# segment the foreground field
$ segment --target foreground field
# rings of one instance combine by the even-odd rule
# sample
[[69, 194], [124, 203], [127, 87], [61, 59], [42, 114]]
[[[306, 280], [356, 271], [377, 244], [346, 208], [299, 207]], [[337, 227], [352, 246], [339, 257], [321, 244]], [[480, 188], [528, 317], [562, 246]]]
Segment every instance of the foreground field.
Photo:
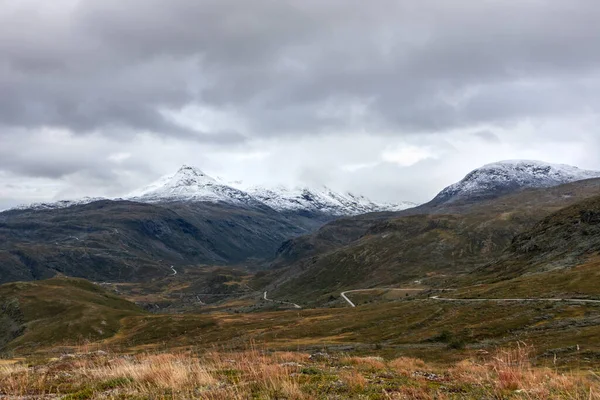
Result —
[[560, 373], [554, 369], [534, 367], [530, 358], [533, 348], [520, 344], [512, 349], [473, 353], [469, 358], [448, 367], [439, 367], [414, 358], [400, 358], [388, 360], [378, 357], [354, 357], [324, 353], [266, 352], [255, 348], [244, 352], [226, 353], [212, 352], [201, 356], [190, 353], [162, 353], [131, 355], [110, 354], [103, 351], [68, 354], [52, 359], [0, 364], [0, 400], [45, 399], [81, 400], [90, 399], [371, 399], [600, 399], [600, 378], [594, 370], [583, 373]]

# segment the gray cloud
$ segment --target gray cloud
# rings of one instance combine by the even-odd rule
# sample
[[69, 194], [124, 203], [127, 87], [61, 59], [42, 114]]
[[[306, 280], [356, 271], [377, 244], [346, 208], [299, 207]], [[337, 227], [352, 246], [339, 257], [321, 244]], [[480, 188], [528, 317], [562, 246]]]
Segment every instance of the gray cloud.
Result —
[[499, 137], [494, 133], [490, 131], [479, 131], [474, 133], [475, 136], [489, 143], [501, 143], [501, 141]]
[[[252, 135], [273, 134], [289, 131], [318, 132], [336, 127], [347, 128], [351, 111], [343, 109], [348, 102], [369, 103], [367, 115], [353, 120], [356, 125], [391, 129], [429, 131], [491, 121], [504, 121], [529, 115], [574, 110], [598, 104], [598, 48], [600, 6], [596, 2], [581, 0], [565, 3], [531, 1], [517, 2], [454, 2], [449, 4], [431, 0], [418, 3], [383, 0], [367, 3], [359, 1], [229, 1], [89, 0], [76, 3], [62, 0], [53, 5], [41, 5], [54, 12], [34, 14], [35, 1], [2, 14], [0, 50], [4, 57], [0, 86], [3, 94], [0, 116], [4, 125], [65, 127], [77, 133], [100, 129], [120, 128], [130, 134], [139, 130], [168, 135], [207, 136], [165, 120], [160, 109], [176, 110], [190, 104], [231, 107], [251, 121]], [[341, 112], [324, 115], [318, 112], [328, 101]], [[584, 98], [579, 102], [569, 101], [580, 96]]]

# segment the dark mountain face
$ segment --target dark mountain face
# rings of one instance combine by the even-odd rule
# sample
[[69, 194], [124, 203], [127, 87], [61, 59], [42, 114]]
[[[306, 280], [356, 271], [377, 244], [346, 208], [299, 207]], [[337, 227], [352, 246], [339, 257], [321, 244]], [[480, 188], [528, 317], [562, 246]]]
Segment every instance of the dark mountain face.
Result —
[[217, 264], [237, 263], [251, 259], [272, 258], [281, 243], [293, 237], [310, 232], [330, 220], [330, 216], [283, 215], [267, 207], [245, 208], [227, 204], [192, 202], [173, 202], [166, 204], [148, 204], [125, 201], [102, 201], [59, 209], [39, 210], [14, 210], [0, 213], [0, 282], [43, 279], [59, 274], [96, 280], [142, 281], [172, 273], [170, 265]]

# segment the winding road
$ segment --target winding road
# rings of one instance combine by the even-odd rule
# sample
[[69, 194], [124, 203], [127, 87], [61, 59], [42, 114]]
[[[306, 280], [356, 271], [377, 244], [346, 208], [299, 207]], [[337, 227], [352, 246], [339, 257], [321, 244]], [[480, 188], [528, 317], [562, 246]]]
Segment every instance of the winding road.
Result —
[[[599, 300], [564, 298], [445, 298], [438, 296], [432, 296], [427, 299], [439, 301], [454, 302], [562, 302], [577, 303], [600, 304], [600, 300]], [[423, 291], [428, 289], [396, 288], [372, 288], [368, 289], [357, 289], [346, 291], [341, 293], [341, 296], [352, 308], [357, 306], [347, 297], [347, 293], [367, 291], [387, 290], [408, 291]], [[442, 291], [453, 291], [457, 289], [438, 289]]]
[[178, 275], [177, 274], [177, 272], [173, 266], [170, 267], [173, 272], [172, 276]]
[[385, 290], [400, 291], [422, 291], [427, 289], [421, 289], [393, 288], [372, 288], [370, 289], [358, 289], [346, 291], [341, 293], [341, 297], [352, 307], [356, 307], [356, 305], [345, 295], [348, 293], [367, 291]]
[[280, 301], [269, 299], [267, 297], [267, 291], [265, 291], [263, 297], [264, 300], [270, 302], [284, 304], [291, 305], [295, 308], [297, 309], [301, 309], [302, 307], [297, 304], [289, 302]]
[[428, 299], [440, 301], [463, 302], [485, 302], [489, 301], [496, 302], [560, 302], [581, 303], [585, 303], [600, 304], [600, 300], [581, 299], [565, 298], [481, 298], [442, 298], [438, 296], [433, 296]]

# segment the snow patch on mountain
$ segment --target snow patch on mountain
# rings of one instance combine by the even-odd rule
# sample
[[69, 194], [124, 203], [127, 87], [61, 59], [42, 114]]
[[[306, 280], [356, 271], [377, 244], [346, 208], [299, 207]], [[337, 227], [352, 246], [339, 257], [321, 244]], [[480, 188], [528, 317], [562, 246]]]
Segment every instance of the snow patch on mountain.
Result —
[[[127, 200], [148, 203], [195, 202], [224, 203], [246, 208], [261, 207], [268, 207], [281, 212], [288, 211], [299, 212], [320, 213], [337, 216], [362, 214], [371, 212], [390, 211], [398, 211], [417, 206], [413, 203], [405, 202], [394, 204], [373, 202], [365, 197], [349, 193], [338, 193], [326, 187], [314, 188], [290, 188], [279, 186], [270, 188], [264, 187], [255, 187], [245, 190], [234, 187], [235, 183], [229, 183], [220, 177], [216, 179], [206, 174], [200, 169], [190, 166], [183, 166], [174, 174], [163, 177], [146, 187], [116, 200]], [[64, 201], [53, 203], [42, 203], [26, 206], [21, 206], [17, 209], [55, 209], [90, 203], [102, 198], [87, 198], [76, 201]]]
[[471, 172], [461, 181], [446, 188], [434, 199], [434, 203], [448, 203], [460, 200], [492, 197], [527, 188], [540, 188], [557, 186], [563, 184], [582, 180], [600, 177], [600, 171], [583, 170], [576, 167], [562, 164], [553, 164], [528, 160], [508, 160], [486, 165]]
[[300, 187], [290, 188], [283, 186], [278, 186], [273, 188], [259, 187], [254, 187], [249, 189], [250, 194], [273, 209], [280, 211], [300, 211], [319, 212], [334, 215], [354, 215], [372, 212], [387, 211], [397, 211], [416, 206], [414, 203], [406, 202], [398, 204], [376, 203], [363, 196], [360, 196], [349, 193], [338, 193], [324, 186], [318, 189], [304, 188]]
[[247, 190], [242, 190], [229, 185], [222, 178], [214, 179], [196, 167], [184, 166], [175, 175], [163, 177], [153, 184], [125, 198], [132, 200], [146, 202], [185, 201], [210, 202], [220, 202], [248, 206], [267, 206], [277, 211], [297, 211], [318, 212], [336, 216], [347, 215], [354, 215], [371, 212], [384, 211], [396, 211], [416, 206], [412, 203], [406, 202], [398, 204], [386, 204], [376, 203], [363, 196], [359, 196], [348, 193], [344, 194], [338, 193], [326, 187], [316, 189], [308, 188], [288, 188], [283, 186], [271, 187], [253, 187]]
[[89, 204], [93, 202], [102, 200], [106, 200], [106, 198], [96, 197], [85, 197], [80, 199], [74, 200], [62, 200], [54, 202], [43, 202], [28, 204], [19, 205], [4, 211], [15, 210], [34, 210], [38, 211], [47, 210], [67, 208], [72, 206]]

